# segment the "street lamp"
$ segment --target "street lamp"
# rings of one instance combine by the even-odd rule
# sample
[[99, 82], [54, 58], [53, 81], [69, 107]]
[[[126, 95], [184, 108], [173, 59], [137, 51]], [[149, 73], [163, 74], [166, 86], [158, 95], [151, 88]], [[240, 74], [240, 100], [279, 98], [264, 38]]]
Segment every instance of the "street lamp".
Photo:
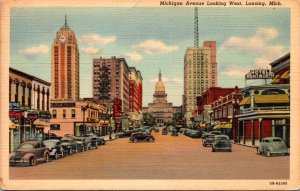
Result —
[[109, 115], [109, 130], [110, 128], [109, 136], [110, 141], [112, 138], [112, 133], [111, 120], [111, 116], [112, 104], [110, 103], [109, 102], [107, 110]]
[[81, 106], [81, 110], [83, 111], [83, 124], [84, 130], [84, 134], [86, 134], [86, 130], [85, 119], [85, 113], [88, 108], [88, 106]]

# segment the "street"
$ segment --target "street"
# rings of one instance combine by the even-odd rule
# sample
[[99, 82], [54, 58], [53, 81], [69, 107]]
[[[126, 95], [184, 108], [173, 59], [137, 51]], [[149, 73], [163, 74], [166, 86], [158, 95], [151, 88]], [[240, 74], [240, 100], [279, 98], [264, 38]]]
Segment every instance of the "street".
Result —
[[284, 156], [266, 157], [257, 155], [254, 148], [247, 147], [233, 144], [232, 152], [212, 152], [210, 147], [203, 147], [201, 143], [201, 139], [193, 139], [181, 134], [177, 137], [172, 137], [170, 134], [166, 135], [161, 135], [161, 131], [158, 133], [152, 133], [156, 140], [152, 143], [147, 142], [131, 143], [128, 142], [129, 138], [120, 138], [113, 141], [107, 141], [107, 144], [99, 148], [76, 154], [57, 160], [53, 160], [48, 163], [40, 163], [36, 166], [32, 167], [28, 167], [18, 166], [9, 168], [10, 175], [10, 179], [289, 179], [289, 156]]

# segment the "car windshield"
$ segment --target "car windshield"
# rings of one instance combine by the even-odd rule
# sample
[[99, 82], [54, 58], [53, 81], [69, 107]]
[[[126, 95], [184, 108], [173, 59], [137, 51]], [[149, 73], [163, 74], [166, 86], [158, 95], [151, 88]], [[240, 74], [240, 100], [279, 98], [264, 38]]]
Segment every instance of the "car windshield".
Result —
[[20, 147], [20, 149], [33, 149], [34, 148], [32, 144], [28, 143], [24, 143], [26, 144], [22, 144]]
[[280, 139], [273, 139], [273, 142], [282, 142], [282, 140]]
[[62, 143], [69, 143], [71, 141], [67, 140], [61, 140]]
[[47, 146], [55, 146], [56, 144], [56, 142], [50, 141], [44, 141], [44, 144]]
[[217, 137], [216, 140], [228, 140], [227, 137]]

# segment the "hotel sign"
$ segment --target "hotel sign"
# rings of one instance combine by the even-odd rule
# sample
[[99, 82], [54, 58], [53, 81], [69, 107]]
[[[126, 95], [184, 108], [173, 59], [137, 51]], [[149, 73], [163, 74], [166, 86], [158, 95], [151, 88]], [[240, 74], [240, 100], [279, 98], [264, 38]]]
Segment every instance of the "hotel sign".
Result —
[[250, 70], [250, 72], [249, 73], [245, 75], [245, 79], [272, 79], [274, 77], [274, 73], [269, 70], [265, 69], [258, 69], [256, 70]]
[[66, 102], [66, 103], [61, 102], [59, 103], [52, 103], [51, 102], [50, 107], [54, 108], [61, 107], [75, 107], [76, 106], [75, 103]]

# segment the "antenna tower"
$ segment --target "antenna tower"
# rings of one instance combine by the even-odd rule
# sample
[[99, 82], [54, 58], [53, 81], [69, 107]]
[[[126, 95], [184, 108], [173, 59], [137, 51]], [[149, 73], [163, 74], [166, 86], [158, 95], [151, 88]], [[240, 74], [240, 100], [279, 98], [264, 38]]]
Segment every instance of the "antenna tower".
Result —
[[196, 6], [195, 10], [194, 19], [194, 47], [199, 47], [199, 42], [198, 27], [198, 9]]

